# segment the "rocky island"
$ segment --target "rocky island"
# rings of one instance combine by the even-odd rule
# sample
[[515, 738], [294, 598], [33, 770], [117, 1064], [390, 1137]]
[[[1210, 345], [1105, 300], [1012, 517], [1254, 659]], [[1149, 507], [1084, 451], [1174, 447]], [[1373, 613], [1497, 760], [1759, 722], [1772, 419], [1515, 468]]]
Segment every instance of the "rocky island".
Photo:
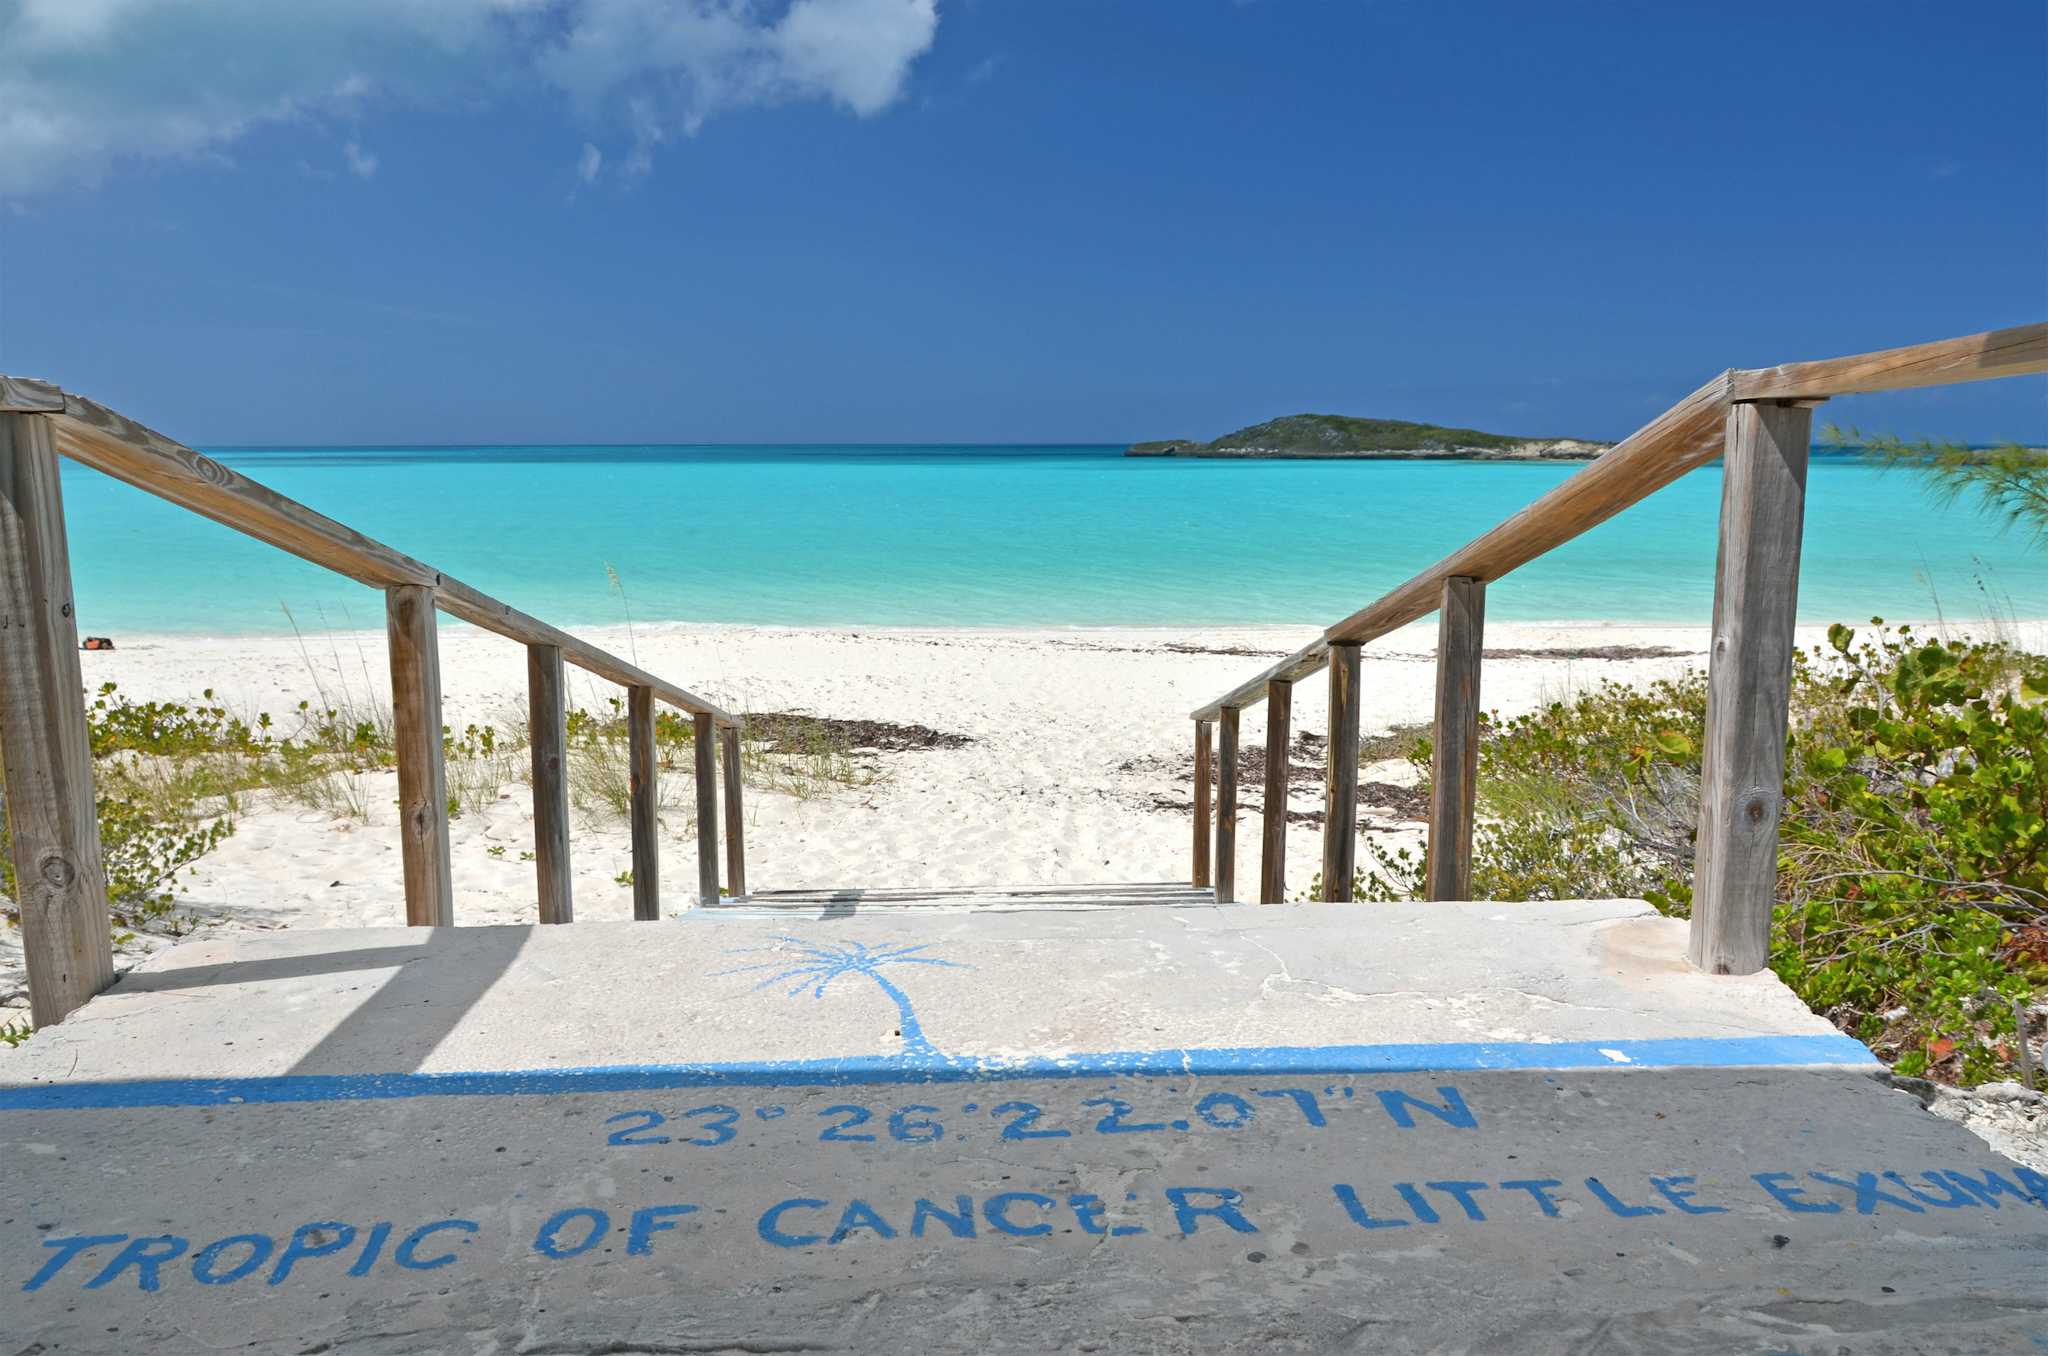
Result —
[[1588, 460], [1602, 453], [1612, 444], [1582, 439], [1518, 437], [1409, 421], [1312, 414], [1280, 417], [1230, 433], [1207, 443], [1185, 438], [1132, 443], [1124, 455], [1237, 458]]

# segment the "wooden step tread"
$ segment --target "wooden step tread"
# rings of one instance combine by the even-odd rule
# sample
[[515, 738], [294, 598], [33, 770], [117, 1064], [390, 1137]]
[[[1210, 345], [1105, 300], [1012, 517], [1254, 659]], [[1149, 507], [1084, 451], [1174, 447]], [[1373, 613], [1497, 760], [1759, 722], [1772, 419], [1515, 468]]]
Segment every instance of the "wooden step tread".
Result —
[[863, 887], [821, 888], [758, 891], [705, 907], [709, 911], [790, 912], [842, 908], [904, 910], [1080, 910], [1137, 907], [1210, 907], [1216, 903], [1212, 889], [1176, 883], [1139, 882], [1066, 885], [871, 888]]

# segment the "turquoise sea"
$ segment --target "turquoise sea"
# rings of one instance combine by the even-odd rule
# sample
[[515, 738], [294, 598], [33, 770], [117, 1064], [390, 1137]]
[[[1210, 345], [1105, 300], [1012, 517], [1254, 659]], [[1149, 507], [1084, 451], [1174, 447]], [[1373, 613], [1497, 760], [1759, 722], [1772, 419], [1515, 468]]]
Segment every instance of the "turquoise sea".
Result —
[[[532, 613], [561, 624], [674, 621], [974, 626], [1329, 622], [1368, 602], [1563, 480], [1575, 465], [1462, 462], [1246, 462], [1124, 458], [1116, 446], [682, 446], [212, 449], [209, 453], [248, 476]], [[380, 596], [68, 462], [64, 481], [81, 631], [246, 633], [284, 630], [287, 606], [304, 629], [382, 627]], [[2048, 617], [2048, 558], [1968, 508], [1936, 508], [1915, 478], [1831, 454], [1812, 463], [1799, 611], [1805, 619]], [[1489, 589], [1489, 616], [1506, 619], [1706, 621], [1710, 611], [1720, 472], [1701, 471]]]

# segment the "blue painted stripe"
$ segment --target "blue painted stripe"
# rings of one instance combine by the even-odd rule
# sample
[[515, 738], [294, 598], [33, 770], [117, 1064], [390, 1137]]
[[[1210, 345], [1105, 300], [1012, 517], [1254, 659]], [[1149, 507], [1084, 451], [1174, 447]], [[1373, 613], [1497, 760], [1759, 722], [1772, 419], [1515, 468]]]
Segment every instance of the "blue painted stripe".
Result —
[[529, 1096], [739, 1086], [887, 1085], [1117, 1077], [1331, 1075], [1467, 1071], [1834, 1066], [1873, 1066], [1878, 1061], [1860, 1041], [1837, 1035], [1541, 1043], [1421, 1044], [1199, 1049], [1121, 1052], [1016, 1060], [982, 1060], [942, 1056], [848, 1058], [719, 1064], [630, 1065], [538, 1070], [48, 1083], [0, 1088], [0, 1110], [147, 1108], [385, 1100], [432, 1096]]

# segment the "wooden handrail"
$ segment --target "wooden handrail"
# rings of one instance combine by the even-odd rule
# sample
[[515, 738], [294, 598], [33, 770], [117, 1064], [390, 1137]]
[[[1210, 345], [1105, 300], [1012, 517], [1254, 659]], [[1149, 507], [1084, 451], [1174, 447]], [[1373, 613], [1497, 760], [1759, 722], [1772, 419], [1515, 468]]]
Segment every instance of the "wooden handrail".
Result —
[[1435, 612], [1444, 579], [1463, 577], [1489, 583], [1552, 550], [1720, 456], [1725, 409], [1731, 402], [1771, 399], [1813, 399], [2048, 372], [2048, 321], [1938, 342], [1828, 360], [1722, 373], [1500, 525], [1325, 631], [1321, 637], [1192, 713], [1195, 720], [1213, 720], [1223, 708], [1257, 705], [1271, 681], [1298, 681], [1325, 666], [1331, 641], [1369, 642]]
[[1246, 707], [1262, 700], [1267, 682], [1298, 681], [1323, 668], [1331, 642], [1367, 643], [1436, 611], [1445, 579], [1466, 578], [1489, 582], [1580, 534], [1719, 455], [1726, 375], [1705, 385], [1631, 437], [1612, 448], [1526, 508], [1364, 608], [1329, 627], [1321, 637], [1194, 713], [1195, 719], [1212, 719], [1224, 706]]
[[2048, 321], [1942, 341], [1833, 359], [1734, 372], [1730, 375], [1730, 399], [1736, 401], [1817, 398], [1915, 388], [2048, 372]]
[[625, 687], [647, 687], [661, 701], [695, 715], [708, 714], [721, 727], [736, 725], [736, 718], [708, 700], [657, 677], [600, 648], [541, 621], [276, 492], [195, 451], [93, 401], [40, 382], [0, 377], [0, 392], [22, 402], [9, 408], [50, 413], [59, 452], [110, 476], [320, 566], [379, 589], [402, 585], [432, 586], [437, 609], [512, 640], [560, 647], [565, 661]]
[[[1240, 712], [1263, 701], [1278, 704], [1270, 721], [1260, 898], [1269, 903], [1282, 897], [1285, 812], [1284, 752], [1270, 746], [1285, 737], [1291, 685], [1329, 665], [1334, 646], [1355, 666], [1357, 647], [1434, 613], [1441, 613], [1427, 896], [1436, 900], [1468, 894], [1484, 587], [1725, 454], [1729, 469], [1724, 478], [1697, 876], [1690, 953], [1696, 965], [1713, 973], [1750, 973], [1767, 959], [1778, 800], [1766, 772], [1782, 762], [1811, 407], [1834, 396], [2048, 373], [2048, 321], [1886, 351], [1721, 374], [1505, 521], [1325, 631], [1313, 641], [1193, 712], [1199, 749], [1212, 722], [1222, 731], [1232, 760]], [[1328, 878], [1351, 868], [1355, 809], [1349, 780], [1355, 776], [1355, 750], [1333, 746], [1327, 768], [1323, 898], [1349, 900], [1350, 882]], [[1234, 803], [1233, 768], [1223, 766], [1214, 846], [1219, 900], [1231, 897], [1234, 828], [1225, 819]], [[1331, 731], [1356, 731], [1355, 677], [1345, 673], [1331, 684]], [[1196, 795], [1196, 842], [1205, 842], [1207, 797]], [[1197, 850], [1194, 870], [1199, 881], [1209, 855]]]
[[454, 924], [436, 615], [444, 612], [527, 646], [539, 921], [571, 921], [563, 664], [572, 664], [628, 688], [634, 917], [659, 918], [658, 765], [654, 703], [659, 700], [691, 714], [695, 742], [700, 902], [715, 905], [719, 896], [717, 763], [725, 762], [729, 888], [745, 893], [739, 720], [715, 704], [378, 542], [89, 399], [42, 381], [0, 375], [0, 590], [0, 733], [17, 876], [24, 883], [22, 922], [34, 1019], [40, 1027], [60, 1020], [112, 981], [107, 886], [99, 844], [57, 460], [66, 457], [385, 594], [407, 922], [431, 927]]

